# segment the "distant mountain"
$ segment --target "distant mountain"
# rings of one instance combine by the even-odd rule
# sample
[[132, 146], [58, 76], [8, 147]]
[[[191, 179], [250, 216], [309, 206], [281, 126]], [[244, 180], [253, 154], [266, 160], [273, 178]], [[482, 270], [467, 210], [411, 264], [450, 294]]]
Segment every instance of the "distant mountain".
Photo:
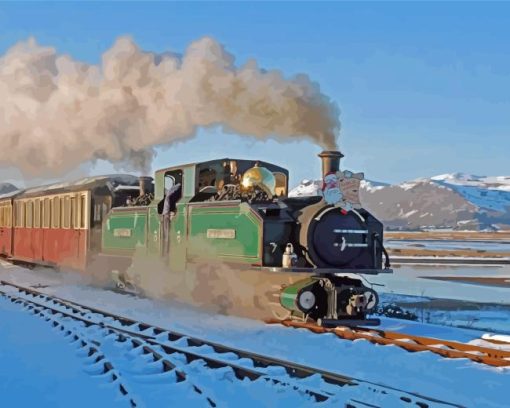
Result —
[[[364, 207], [368, 209], [390, 229], [408, 230], [431, 229], [479, 230], [487, 229], [494, 230], [501, 229], [510, 230], [510, 177], [503, 176], [495, 177], [476, 176], [462, 173], [454, 173], [418, 179], [396, 185], [370, 181], [362, 181], [360, 195]], [[304, 180], [301, 184], [290, 191], [290, 196], [307, 195], [320, 195], [322, 180]]]
[[9, 193], [13, 191], [17, 190], [17, 187], [9, 183], [0, 183], [0, 195]]

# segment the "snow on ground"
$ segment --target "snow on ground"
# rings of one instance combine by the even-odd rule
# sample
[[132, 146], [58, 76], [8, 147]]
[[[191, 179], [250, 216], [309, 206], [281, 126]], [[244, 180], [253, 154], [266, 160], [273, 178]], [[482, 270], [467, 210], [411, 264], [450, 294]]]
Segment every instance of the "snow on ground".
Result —
[[[245, 380], [239, 381], [229, 368], [207, 369], [201, 359], [188, 363], [182, 354], [167, 355], [164, 350], [158, 350], [166, 359], [186, 373], [188, 380], [177, 383], [175, 372], [162, 372], [162, 365], [160, 361], [155, 361], [140, 348], [134, 347], [130, 342], [120, 341], [106, 329], [95, 325], [87, 327], [83, 323], [64, 316], [55, 315], [43, 311], [45, 319], [58, 322], [65, 327], [61, 332], [69, 332], [68, 339], [78, 336], [78, 340], [73, 340], [74, 345], [81, 344], [83, 340], [98, 350], [90, 355], [86, 346], [79, 352], [86, 366], [84, 372], [92, 376], [112, 381], [111, 374], [116, 376], [115, 384], [122, 385], [125, 394], [123, 406], [149, 407], [180, 406], [187, 404], [194, 406], [209, 406], [206, 397], [220, 407], [236, 407], [242, 405], [246, 407], [273, 406], [294, 406], [298, 407], [316, 405], [312, 397], [282, 385], [276, 385], [262, 378], [255, 381]], [[331, 394], [330, 398], [319, 406], [324, 408], [329, 407], [345, 406], [353, 401], [361, 400], [382, 407], [402, 406], [401, 396], [388, 393], [374, 392], [373, 385], [361, 384], [356, 387], [339, 387], [326, 384], [316, 375], [299, 382], [298, 386], [324, 390]], [[68, 406], [70, 399], [64, 400], [49, 388], [51, 403], [46, 403], [45, 398], [38, 400], [38, 406], [49, 407], [61, 405]], [[283, 369], [274, 367], [267, 370], [274, 376], [284, 382], [292, 381]], [[95, 406], [104, 407], [115, 406], [108, 397], [99, 395]], [[33, 319], [24, 325], [31, 333], [44, 331], [44, 327], [33, 327], [36, 317], [32, 315]], [[49, 356], [54, 370], [61, 370], [58, 352]], [[22, 387], [29, 377], [31, 381], [38, 380], [29, 372], [24, 372], [19, 382]], [[85, 391], [76, 382], [72, 382], [74, 397]], [[108, 374], [102, 374], [105, 361], [114, 365]], [[16, 393], [6, 396], [5, 402], [16, 402]], [[82, 403], [73, 401], [72, 406], [89, 406], [90, 401], [86, 400]], [[19, 314], [24, 306], [10, 304], [2, 297], [2, 302], [7, 303], [12, 308], [17, 307]], [[6, 286], [3, 290], [18, 296], [16, 289]], [[207, 346], [202, 346], [200, 352], [213, 353]], [[44, 352], [36, 344], [32, 346], [32, 350]], [[251, 362], [239, 360], [239, 364], [251, 366]], [[46, 322], [46, 330], [52, 331]], [[6, 372], [11, 369], [7, 364]], [[52, 371], [47, 374], [51, 379]], [[181, 344], [177, 347], [186, 347]]]
[[0, 407], [70, 407], [127, 407], [128, 405], [115, 385], [105, 380], [98, 375], [88, 375], [84, 369], [84, 361], [79, 355], [79, 345], [70, 343], [59, 331], [49, 329], [48, 323], [28, 313], [0, 296]]
[[[365, 380], [383, 384], [471, 407], [508, 407], [507, 391], [510, 386], [510, 375], [507, 369], [486, 367], [464, 359], [446, 359], [429, 352], [409, 353], [395, 346], [378, 346], [363, 340], [350, 341], [342, 340], [332, 334], [317, 335], [303, 329], [293, 329], [269, 325], [256, 321], [229, 316], [215, 315], [185, 305], [134, 297], [81, 285], [75, 282], [67, 283], [62, 274], [46, 269], [36, 269], [31, 271], [12, 266], [0, 270], [0, 278], [24, 285], [33, 284], [47, 284], [52, 285], [41, 290], [116, 313], [198, 337], [251, 351], [316, 367]], [[475, 337], [476, 333], [420, 323], [384, 319], [383, 327], [389, 329], [411, 330], [415, 333], [465, 341]]]
[[[0, 339], [0, 359], [3, 368], [0, 372], [0, 407], [18, 406], [59, 407], [130, 407], [132, 401], [139, 407], [182, 406], [186, 404], [199, 407], [209, 406], [204, 396], [208, 396], [220, 406], [258, 405], [261, 395], [274, 398], [285, 405], [299, 406], [310, 402], [310, 397], [304, 397], [294, 392], [273, 386], [262, 380], [249, 383], [238, 381], [228, 369], [203, 370], [200, 361], [193, 362], [185, 369], [191, 380], [177, 383], [175, 372], [162, 372], [161, 362], [153, 362], [140, 348], [134, 348], [130, 342], [119, 342], [104, 329], [96, 326], [86, 327], [81, 323], [66, 318], [58, 320], [64, 323], [67, 330], [79, 335], [80, 339], [71, 343], [58, 329], [52, 329], [48, 323], [23, 309], [20, 305], [12, 304], [5, 298], [0, 298], [0, 320], [2, 324], [2, 335]], [[80, 349], [81, 339], [88, 340], [106, 358], [96, 362], [97, 355], [88, 356], [88, 349]], [[120, 379], [113, 382], [110, 374], [103, 374], [103, 365], [106, 360], [113, 365], [113, 371]], [[122, 385], [128, 395], [122, 397], [118, 384]], [[198, 386], [203, 393], [195, 393], [192, 386]], [[234, 382], [240, 383], [240, 387], [232, 387]]]

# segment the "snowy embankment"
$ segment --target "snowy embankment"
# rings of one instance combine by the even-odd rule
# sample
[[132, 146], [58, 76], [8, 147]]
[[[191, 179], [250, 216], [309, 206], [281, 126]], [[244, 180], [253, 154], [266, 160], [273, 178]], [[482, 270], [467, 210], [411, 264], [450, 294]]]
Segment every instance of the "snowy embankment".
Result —
[[[40, 284], [49, 286], [40, 290], [79, 302], [153, 324], [239, 348], [307, 365], [369, 381], [386, 385], [470, 407], [507, 407], [507, 391], [510, 386], [510, 374], [507, 369], [487, 367], [465, 360], [445, 359], [429, 352], [410, 353], [394, 346], [377, 346], [363, 340], [351, 341], [342, 340], [332, 334], [317, 335], [302, 329], [290, 329], [278, 326], [269, 326], [261, 322], [228, 316], [214, 315], [183, 305], [128, 296], [81, 285], [51, 270], [39, 269], [31, 271], [9, 265], [0, 270], [0, 278], [24, 285]], [[464, 341], [472, 340], [480, 336], [475, 332], [423, 324], [385, 319], [383, 323], [386, 329], [406, 331], [442, 338]], [[273, 402], [276, 407], [281, 401], [267, 399], [276, 397], [270, 395], [260, 396], [259, 401]]]

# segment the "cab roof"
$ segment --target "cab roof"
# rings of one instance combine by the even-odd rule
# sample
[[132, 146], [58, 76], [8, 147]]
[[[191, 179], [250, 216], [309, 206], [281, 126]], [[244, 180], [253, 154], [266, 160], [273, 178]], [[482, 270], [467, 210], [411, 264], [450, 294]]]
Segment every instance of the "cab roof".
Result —
[[209, 160], [209, 161], [187, 163], [173, 166], [157, 170], [156, 173], [166, 172], [176, 170], [182, 169], [188, 167], [206, 167], [221, 164], [225, 162], [235, 161], [241, 167], [253, 167], [257, 162], [260, 166], [265, 167], [273, 171], [280, 171], [288, 176], [288, 170], [284, 168], [271, 163], [259, 160], [253, 159], [247, 159], [231, 158], [225, 157], [225, 158]]

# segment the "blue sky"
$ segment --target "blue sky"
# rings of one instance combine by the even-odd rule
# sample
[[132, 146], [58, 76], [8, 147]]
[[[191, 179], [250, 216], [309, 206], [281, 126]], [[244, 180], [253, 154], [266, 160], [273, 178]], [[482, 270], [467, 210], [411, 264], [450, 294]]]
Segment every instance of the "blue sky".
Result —
[[[305, 2], [257, 3], [151, 3], [0, 3], [0, 55], [18, 41], [34, 36], [40, 44], [55, 46], [58, 51], [95, 64], [119, 35], [130, 34], [143, 49], [154, 51], [172, 50], [182, 52], [191, 41], [206, 35], [212, 36], [224, 44], [240, 64], [251, 58], [257, 59], [262, 67], [280, 69], [288, 76], [303, 72], [319, 83], [323, 91], [340, 106], [342, 126], [340, 145], [345, 157], [342, 167], [364, 172], [369, 179], [393, 182], [457, 171], [483, 175], [510, 175], [510, 3], [369, 3], [363, 2], [309, 3]], [[282, 144], [272, 141], [264, 143], [221, 133], [218, 129], [201, 130], [195, 139], [160, 151], [153, 168], [222, 156], [259, 158], [285, 165], [291, 172], [293, 185], [303, 178], [319, 176], [320, 163], [315, 156], [321, 149], [308, 142]], [[99, 162], [93, 172], [111, 171], [110, 166]]]

